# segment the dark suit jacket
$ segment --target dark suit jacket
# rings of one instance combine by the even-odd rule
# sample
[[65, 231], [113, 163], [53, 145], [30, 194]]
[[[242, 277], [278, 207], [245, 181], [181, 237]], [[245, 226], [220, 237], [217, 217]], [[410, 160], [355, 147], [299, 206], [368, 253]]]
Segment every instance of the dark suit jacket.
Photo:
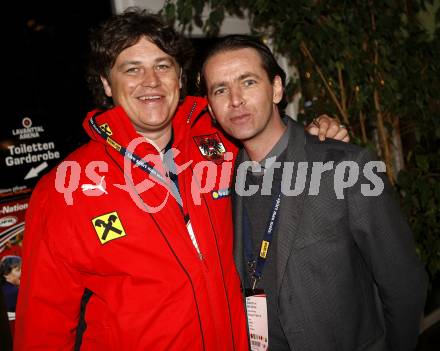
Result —
[[[371, 184], [362, 173], [363, 165], [372, 159], [368, 151], [357, 146], [331, 140], [321, 142], [315, 137], [306, 134], [302, 126], [292, 121], [287, 122], [292, 123], [286, 161], [309, 162], [306, 187], [300, 196], [282, 196], [278, 227], [274, 238], [277, 242], [277, 252], [268, 252], [276, 258], [277, 302], [281, 324], [292, 351], [305, 351], [412, 350], [416, 347], [420, 320], [424, 306], [427, 283], [426, 274], [416, 254], [412, 235], [402, 215], [394, 193], [384, 174], [380, 175], [386, 187], [380, 196], [368, 196], [361, 195], [361, 184]], [[355, 185], [344, 190], [344, 199], [336, 199], [334, 187], [334, 171], [337, 164], [343, 161], [354, 161], [360, 166], [359, 178]], [[234, 194], [235, 243], [234, 248], [235, 261], [242, 280], [246, 274], [242, 235], [242, 198]], [[312, 162], [334, 161], [333, 170], [322, 173], [319, 195], [308, 195]], [[237, 165], [244, 159], [242, 150], [237, 157]], [[293, 189], [296, 174], [294, 169], [291, 189]]]
[[10, 312], [15, 312], [16, 308], [17, 299], [18, 293], [18, 287], [10, 283], [5, 281], [1, 286], [7, 311]]
[[3, 293], [4, 292], [0, 291], [0, 350], [4, 351], [8, 351], [12, 350], [12, 337], [7, 312], [6, 305], [4, 302], [4, 298]]

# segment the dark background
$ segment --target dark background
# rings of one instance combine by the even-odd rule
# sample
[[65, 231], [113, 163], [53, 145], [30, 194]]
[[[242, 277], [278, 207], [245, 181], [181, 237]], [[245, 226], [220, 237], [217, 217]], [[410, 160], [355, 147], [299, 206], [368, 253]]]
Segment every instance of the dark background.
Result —
[[21, 118], [26, 115], [37, 116], [53, 128], [56, 133], [63, 133], [66, 148], [73, 149], [85, 138], [82, 132], [81, 123], [86, 114], [93, 106], [85, 81], [85, 70], [87, 58], [89, 29], [111, 15], [111, 5], [109, 0], [69, 1], [42, 1], [17, 1], [13, 4], [9, 4], [10, 10], [3, 12], [3, 27], [7, 23], [3, 32], [3, 51], [7, 60], [3, 72], [3, 88], [7, 90], [7, 97], [3, 105], [3, 120]]

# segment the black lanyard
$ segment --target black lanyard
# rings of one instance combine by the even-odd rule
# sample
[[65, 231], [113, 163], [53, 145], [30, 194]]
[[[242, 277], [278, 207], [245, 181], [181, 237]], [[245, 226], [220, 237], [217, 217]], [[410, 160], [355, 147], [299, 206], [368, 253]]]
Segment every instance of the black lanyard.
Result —
[[[183, 202], [179, 190], [177, 186], [176, 181], [169, 181], [157, 170], [152, 165], [135, 154], [131, 152], [111, 138], [109, 134], [108, 134], [96, 124], [95, 117], [96, 119], [97, 114], [89, 119], [89, 124], [93, 130], [97, 132], [107, 143], [117, 151], [124, 157], [128, 158], [130, 161], [148, 174], [152, 175], [155, 178], [168, 187], [171, 193], [176, 200], [182, 210]], [[172, 160], [173, 165], [172, 167], [175, 173], [175, 165], [174, 160]], [[172, 151], [168, 149], [166, 153], [171, 153]], [[168, 164], [170, 164], [168, 159]]]
[[250, 224], [248, 215], [246, 210], [243, 206], [243, 237], [245, 254], [248, 266], [248, 272], [252, 281], [252, 290], [255, 290], [256, 285], [261, 278], [267, 258], [269, 247], [272, 240], [275, 226], [277, 221], [281, 199], [281, 194], [279, 191], [273, 205], [271, 215], [260, 246], [260, 252], [258, 258], [255, 259], [252, 241], [250, 233]]

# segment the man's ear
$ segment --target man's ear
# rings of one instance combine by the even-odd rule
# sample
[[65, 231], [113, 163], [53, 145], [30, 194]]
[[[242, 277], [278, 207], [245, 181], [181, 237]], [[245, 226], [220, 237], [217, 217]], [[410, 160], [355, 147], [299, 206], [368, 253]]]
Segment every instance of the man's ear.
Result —
[[283, 89], [282, 80], [280, 76], [276, 75], [273, 80], [273, 102], [274, 104], [278, 104], [281, 100], [283, 96]]
[[108, 97], [112, 97], [112, 93], [111, 86], [108, 80], [102, 76], [100, 76], [101, 81], [103, 85], [105, 93]]

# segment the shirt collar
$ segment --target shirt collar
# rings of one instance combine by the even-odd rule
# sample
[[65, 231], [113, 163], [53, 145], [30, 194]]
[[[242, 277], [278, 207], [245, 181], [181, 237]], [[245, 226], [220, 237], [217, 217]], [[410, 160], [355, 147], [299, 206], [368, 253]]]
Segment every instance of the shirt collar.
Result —
[[[265, 170], [270, 168], [275, 160], [279, 159], [279, 156], [286, 150], [288, 145], [291, 126], [292, 125], [283, 119], [283, 122], [288, 126], [284, 132], [281, 137], [268, 154], [259, 162], [255, 161], [256, 164], [260, 166], [261, 172], [255, 172], [249, 167], [248, 171], [256, 175], [263, 174]], [[247, 152], [244, 150], [243, 161], [251, 161]]]

